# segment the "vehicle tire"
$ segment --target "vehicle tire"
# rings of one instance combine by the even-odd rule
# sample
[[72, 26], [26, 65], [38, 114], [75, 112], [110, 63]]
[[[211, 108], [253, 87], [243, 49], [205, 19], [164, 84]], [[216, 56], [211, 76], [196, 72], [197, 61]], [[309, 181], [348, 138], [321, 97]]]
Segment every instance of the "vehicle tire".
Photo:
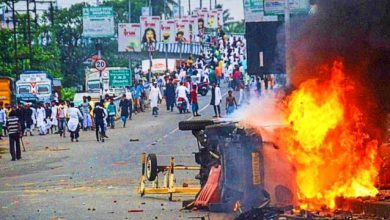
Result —
[[179, 129], [183, 131], [190, 130], [204, 130], [206, 126], [212, 125], [215, 123], [211, 120], [192, 120], [190, 121], [183, 121], [179, 122]]
[[149, 181], [154, 181], [156, 178], [158, 174], [157, 159], [157, 158], [156, 154], [148, 154], [146, 162], [146, 173], [145, 171], [146, 176]]
[[200, 93], [202, 96], [206, 96], [208, 92], [208, 90], [206, 89], [201, 89]]

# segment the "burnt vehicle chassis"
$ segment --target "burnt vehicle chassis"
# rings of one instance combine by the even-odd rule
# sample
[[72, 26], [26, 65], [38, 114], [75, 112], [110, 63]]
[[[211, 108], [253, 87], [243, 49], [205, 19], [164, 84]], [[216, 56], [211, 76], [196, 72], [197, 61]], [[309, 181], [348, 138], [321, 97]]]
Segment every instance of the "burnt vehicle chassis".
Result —
[[264, 189], [263, 181], [264, 177], [264, 167], [262, 153], [263, 144], [262, 138], [251, 129], [239, 127], [238, 122], [227, 122], [208, 120], [198, 120], [194, 121], [183, 121], [179, 123], [179, 129], [183, 131], [191, 131], [197, 140], [198, 151], [195, 155], [195, 162], [200, 165], [200, 169], [195, 178], [199, 180], [202, 190], [207, 182], [211, 168], [215, 166], [221, 165], [222, 169], [221, 178], [219, 183], [220, 197], [220, 201], [216, 203], [210, 203], [207, 208], [211, 211], [216, 212], [232, 212], [238, 200], [242, 211], [249, 210], [263, 205], [269, 202], [269, 195]]

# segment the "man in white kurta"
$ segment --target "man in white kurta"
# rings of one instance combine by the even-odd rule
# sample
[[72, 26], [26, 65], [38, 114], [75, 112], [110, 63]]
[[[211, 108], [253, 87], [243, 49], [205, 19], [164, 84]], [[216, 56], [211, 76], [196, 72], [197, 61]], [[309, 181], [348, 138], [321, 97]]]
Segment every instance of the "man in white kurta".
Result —
[[153, 114], [156, 118], [158, 114], [158, 102], [161, 98], [162, 96], [159, 88], [158, 88], [156, 83], [155, 82], [151, 88], [151, 90], [149, 96], [150, 103], [152, 110], [152, 116]]
[[79, 127], [80, 118], [82, 121], [83, 117], [79, 109], [74, 107], [74, 103], [72, 103], [71, 102], [70, 107], [68, 110], [69, 121], [68, 122], [68, 129], [70, 133], [72, 143], [74, 139], [78, 142], [80, 126]]
[[51, 117], [52, 130], [54, 127], [55, 132], [59, 131], [58, 130], [57, 127], [58, 129], [58, 124], [57, 113], [58, 107], [56, 102], [53, 102], [52, 104], [51, 111], [51, 115], [50, 119]]
[[45, 121], [46, 115], [45, 109], [43, 103], [37, 110], [37, 126], [39, 130], [39, 134], [41, 135], [45, 135], [47, 131], [46, 129], [46, 125]]

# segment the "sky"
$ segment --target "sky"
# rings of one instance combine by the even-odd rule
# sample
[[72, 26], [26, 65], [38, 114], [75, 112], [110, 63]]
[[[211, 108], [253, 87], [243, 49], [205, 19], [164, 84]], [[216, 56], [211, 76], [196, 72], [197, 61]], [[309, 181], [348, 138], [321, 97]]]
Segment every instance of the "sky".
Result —
[[[242, 0], [217, 0], [217, 4], [221, 4], [223, 5], [225, 9], [229, 9], [230, 11], [231, 16], [235, 20], [239, 20], [243, 19], [244, 15], [243, 8], [243, 4]], [[96, 0], [57, 0], [60, 7], [69, 7], [73, 4], [82, 2], [95, 3], [96, 3]], [[191, 9], [198, 7], [199, 7], [200, 1], [201, 0], [181, 0], [182, 6], [184, 6], [184, 11], [188, 12], [188, 3], [189, 1], [191, 5]], [[203, 3], [203, 7], [205, 7], [209, 8], [210, 4], [210, 0], [203, 0], [202, 5]], [[212, 8], [213, 6], [214, 8], [215, 0], [211, 0], [212, 4]]]

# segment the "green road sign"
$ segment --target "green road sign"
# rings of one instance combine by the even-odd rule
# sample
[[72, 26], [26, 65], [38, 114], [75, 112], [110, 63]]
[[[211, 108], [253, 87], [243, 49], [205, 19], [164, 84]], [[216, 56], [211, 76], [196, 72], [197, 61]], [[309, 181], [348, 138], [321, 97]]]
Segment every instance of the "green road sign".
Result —
[[131, 86], [132, 81], [130, 80], [132, 79], [131, 75], [131, 71], [128, 69], [115, 69], [113, 70], [109, 70], [109, 86], [112, 87], [118, 88], [127, 86]]

